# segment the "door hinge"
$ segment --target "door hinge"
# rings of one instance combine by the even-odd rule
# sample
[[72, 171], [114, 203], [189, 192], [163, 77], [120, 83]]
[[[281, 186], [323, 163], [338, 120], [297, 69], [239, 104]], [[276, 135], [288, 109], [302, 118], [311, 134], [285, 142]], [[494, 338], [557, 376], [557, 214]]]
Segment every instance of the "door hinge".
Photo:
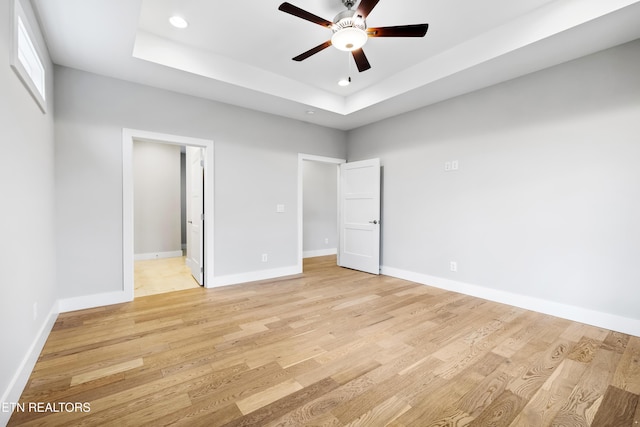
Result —
[[204, 268], [203, 265], [200, 269], [200, 272], [203, 273], [204, 272]]
[[204, 169], [204, 160], [200, 160], [200, 167], [203, 167]]
[[204, 221], [205, 219], [205, 215], [203, 214], [205, 213], [201, 214], [201, 221]]

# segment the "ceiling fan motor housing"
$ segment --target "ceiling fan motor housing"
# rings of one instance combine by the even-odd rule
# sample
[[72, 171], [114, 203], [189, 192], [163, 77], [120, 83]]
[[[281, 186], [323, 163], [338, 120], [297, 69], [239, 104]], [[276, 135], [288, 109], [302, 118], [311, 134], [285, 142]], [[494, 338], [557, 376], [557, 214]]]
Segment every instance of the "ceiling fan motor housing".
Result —
[[355, 11], [349, 9], [339, 13], [334, 19], [332, 28], [333, 34], [331, 41], [337, 49], [345, 51], [350, 51], [361, 48], [366, 42], [368, 38], [366, 31], [366, 22], [364, 18]]
[[351, 10], [346, 10], [341, 12], [334, 18], [333, 22], [334, 24], [332, 28], [334, 32], [339, 31], [340, 29], [352, 27], [354, 28], [358, 28], [364, 31], [367, 28], [365, 19], [355, 11]]

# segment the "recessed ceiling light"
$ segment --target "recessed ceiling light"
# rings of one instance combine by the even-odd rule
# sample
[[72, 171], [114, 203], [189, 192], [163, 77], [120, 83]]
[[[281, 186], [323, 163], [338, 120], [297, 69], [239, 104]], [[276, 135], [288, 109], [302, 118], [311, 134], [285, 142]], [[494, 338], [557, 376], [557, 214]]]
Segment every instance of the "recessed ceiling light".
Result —
[[175, 27], [181, 29], [187, 28], [188, 27], [188, 23], [183, 17], [175, 15], [169, 18], [169, 22]]
[[349, 77], [345, 79], [340, 79], [342, 80], [338, 81], [338, 85], [344, 87], [348, 86], [351, 82], [351, 77]]

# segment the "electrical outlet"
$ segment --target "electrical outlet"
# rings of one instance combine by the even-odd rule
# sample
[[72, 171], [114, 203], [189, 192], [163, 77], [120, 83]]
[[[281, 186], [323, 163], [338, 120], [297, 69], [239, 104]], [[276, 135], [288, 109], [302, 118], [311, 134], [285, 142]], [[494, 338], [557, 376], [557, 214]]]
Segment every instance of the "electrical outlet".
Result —
[[285, 205], [283, 204], [277, 204], [276, 208], [276, 212], [279, 213], [284, 213], [285, 211]]
[[329, 244], [329, 238], [325, 238], [324, 241], [325, 244]]
[[454, 160], [450, 161], [446, 161], [444, 166], [444, 170], [448, 172], [449, 171], [457, 171], [459, 168], [459, 161], [457, 160]]
[[268, 254], [262, 254], [262, 262], [267, 262], [268, 260]]
[[454, 261], [450, 261], [450, 271], [455, 272], [457, 272], [457, 262]]

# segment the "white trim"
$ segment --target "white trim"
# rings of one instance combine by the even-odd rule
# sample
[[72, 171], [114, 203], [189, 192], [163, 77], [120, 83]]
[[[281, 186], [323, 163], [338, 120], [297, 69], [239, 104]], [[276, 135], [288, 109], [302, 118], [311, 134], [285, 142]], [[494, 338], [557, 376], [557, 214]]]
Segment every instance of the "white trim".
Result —
[[134, 282], [133, 275], [134, 268], [133, 263], [134, 254], [133, 245], [133, 166], [132, 161], [133, 139], [139, 140], [178, 145], [193, 146], [204, 148], [205, 156], [204, 164], [205, 182], [205, 252], [204, 267], [205, 271], [204, 284], [206, 288], [215, 286], [214, 277], [214, 142], [210, 140], [132, 129], [123, 128], [123, 135], [123, 279], [124, 292], [133, 299]]
[[279, 278], [286, 276], [296, 275], [300, 273], [298, 266], [289, 266], [291, 267], [286, 267], [264, 270], [221, 276], [215, 277], [214, 287], [224, 286], [257, 281]]
[[628, 334], [640, 336], [640, 319], [628, 318], [612, 314], [574, 306], [524, 295], [488, 288], [481, 286], [394, 268], [383, 265], [382, 274], [442, 289], [476, 297], [533, 311], [603, 328]]
[[[304, 195], [303, 186], [304, 179], [303, 170], [303, 161], [311, 161], [323, 163], [333, 164], [337, 166], [343, 163], [347, 163], [345, 159], [334, 158], [307, 154], [299, 153], [298, 156], [298, 162], [297, 187], [298, 191], [297, 200], [297, 223], [298, 227], [297, 234], [298, 239], [297, 252], [297, 270], [296, 274], [303, 272], [303, 265], [302, 261], [304, 256], [303, 251], [303, 193]], [[337, 178], [338, 186], [340, 185], [339, 167], [337, 168], [338, 180]], [[339, 211], [336, 217], [339, 218]], [[338, 196], [339, 194], [339, 188], [338, 189]]]
[[134, 261], [143, 260], [162, 259], [169, 258], [182, 257], [183, 255], [182, 249], [177, 251], [160, 252], [146, 253], [134, 254]]
[[59, 309], [60, 313], [86, 309], [133, 301], [133, 288], [130, 293], [126, 291], [120, 291], [82, 296], [77, 297], [65, 298], [59, 300]]
[[[25, 355], [16, 372], [10, 381], [7, 388], [0, 399], [0, 403], [15, 402], [19, 402], [21, 396], [42, 350], [58, 316], [58, 302], [56, 301], [53, 305], [48, 315], [44, 321], [34, 340]], [[11, 412], [0, 411], [0, 425], [7, 425], [11, 416]]]
[[336, 255], [337, 253], [337, 248], [327, 248], [329, 249], [312, 250], [303, 252], [303, 257], [305, 258], [322, 257], [320, 256]]

